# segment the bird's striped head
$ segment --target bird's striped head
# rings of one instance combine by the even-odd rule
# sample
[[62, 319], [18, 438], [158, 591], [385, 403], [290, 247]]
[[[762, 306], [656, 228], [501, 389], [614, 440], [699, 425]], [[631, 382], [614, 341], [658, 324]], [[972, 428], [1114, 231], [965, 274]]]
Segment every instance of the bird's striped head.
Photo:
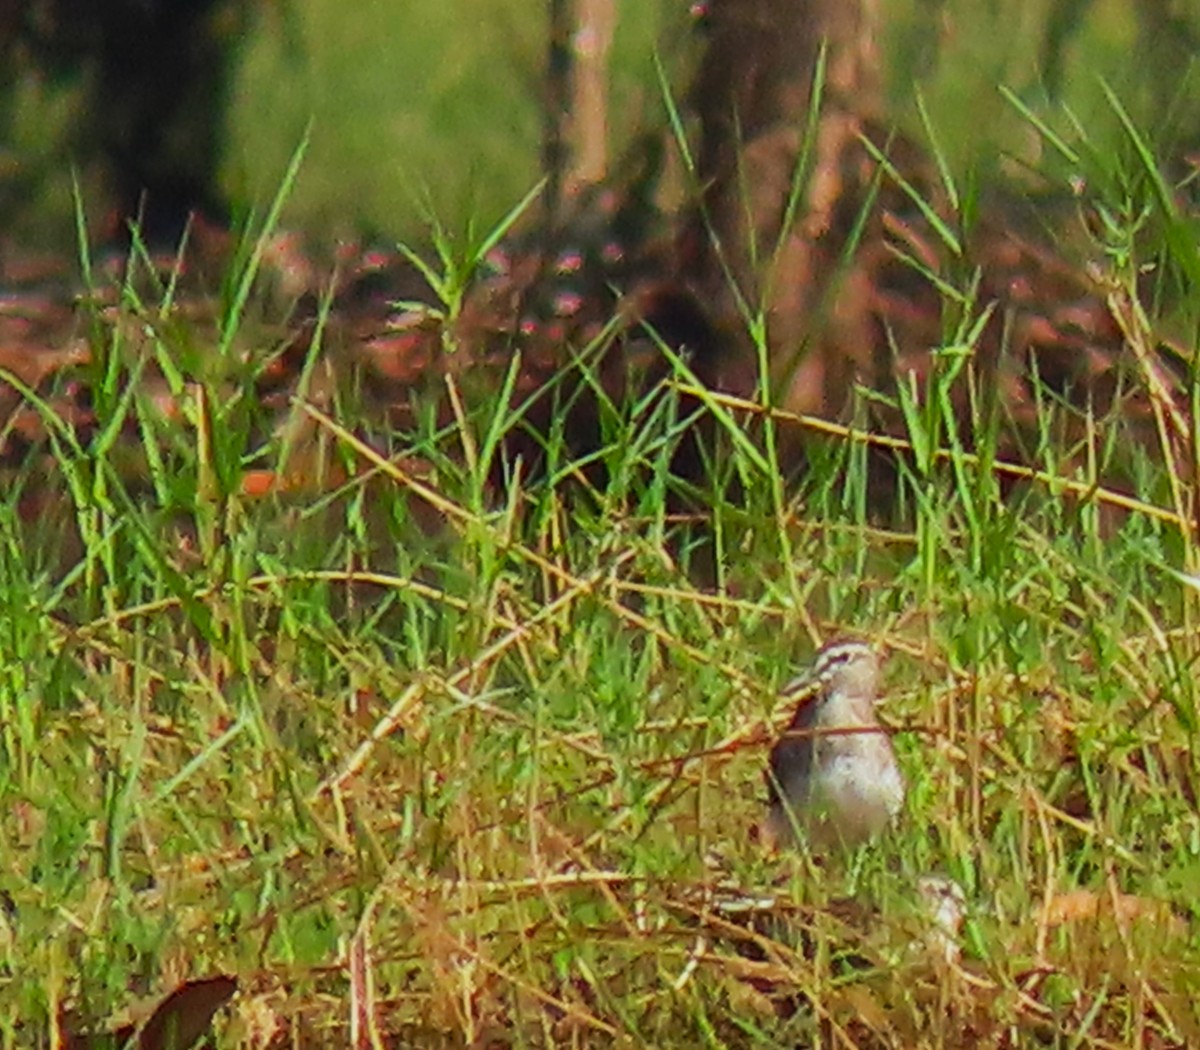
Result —
[[786, 686], [782, 694], [788, 698], [803, 699], [807, 693], [813, 696], [836, 693], [864, 697], [873, 701], [879, 690], [881, 673], [878, 654], [867, 643], [851, 640], [835, 640], [822, 647], [816, 655], [809, 669]]

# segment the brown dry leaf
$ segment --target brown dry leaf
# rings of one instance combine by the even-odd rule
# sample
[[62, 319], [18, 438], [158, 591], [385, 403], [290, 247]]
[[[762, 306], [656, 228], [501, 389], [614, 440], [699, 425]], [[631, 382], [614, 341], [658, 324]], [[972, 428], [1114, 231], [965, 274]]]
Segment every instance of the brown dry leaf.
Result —
[[233, 996], [237, 989], [236, 978], [223, 976], [186, 982], [165, 998], [141, 1030], [137, 1043], [139, 1050], [185, 1050], [196, 1042], [208, 1029], [216, 1012]]
[[179, 986], [160, 1002], [146, 1022], [142, 1026], [128, 1025], [111, 1032], [91, 1033], [67, 1032], [65, 1042], [66, 1050], [107, 1050], [111, 1047], [126, 1047], [133, 1041], [138, 1050], [187, 1050], [208, 1031], [215, 1013], [237, 992], [237, 981], [233, 977], [223, 975], [187, 982]]
[[35, 389], [50, 376], [88, 363], [90, 359], [90, 349], [85, 342], [78, 340], [61, 349], [38, 348], [23, 344], [0, 344], [0, 369], [14, 376], [26, 386]]
[[1141, 919], [1159, 920], [1169, 917], [1169, 907], [1162, 901], [1122, 893], [1116, 894], [1098, 893], [1088, 890], [1078, 890], [1053, 896], [1047, 904], [1043, 913], [1043, 923], [1051, 929], [1068, 923], [1093, 920], [1103, 916], [1112, 916], [1123, 922]]

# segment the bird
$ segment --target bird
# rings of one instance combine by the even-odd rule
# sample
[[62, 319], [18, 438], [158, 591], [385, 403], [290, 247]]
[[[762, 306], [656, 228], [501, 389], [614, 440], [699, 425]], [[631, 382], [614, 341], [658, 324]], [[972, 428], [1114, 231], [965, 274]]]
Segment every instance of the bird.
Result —
[[927, 925], [923, 936], [913, 943], [912, 947], [941, 963], [952, 965], [958, 961], [961, 951], [959, 941], [967, 909], [967, 896], [961, 885], [950, 877], [937, 873], [927, 873], [917, 880], [916, 887], [922, 913]]
[[767, 831], [776, 845], [796, 845], [799, 832], [812, 847], [855, 846], [876, 836], [894, 822], [903, 807], [906, 787], [890, 738], [875, 716], [881, 681], [880, 659], [870, 645], [857, 641], [833, 641], [819, 650], [809, 671], [783, 687], [782, 698], [799, 700], [788, 728], [771, 750], [766, 778], [768, 794]]

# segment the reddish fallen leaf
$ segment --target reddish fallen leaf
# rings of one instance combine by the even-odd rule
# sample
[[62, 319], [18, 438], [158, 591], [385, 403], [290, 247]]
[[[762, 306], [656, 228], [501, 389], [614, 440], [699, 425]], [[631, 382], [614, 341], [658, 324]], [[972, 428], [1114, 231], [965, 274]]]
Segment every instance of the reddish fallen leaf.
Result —
[[248, 470], [242, 476], [240, 488], [242, 496], [253, 498], [263, 497], [284, 487], [282, 480], [277, 472], [269, 470]]
[[381, 378], [402, 385], [413, 385], [432, 372], [438, 343], [438, 332], [427, 327], [415, 327], [408, 330], [395, 331], [373, 337], [362, 344], [360, 350], [368, 364]]
[[311, 493], [330, 490], [345, 483], [348, 476], [345, 470], [338, 464], [330, 464], [322, 470], [305, 471], [298, 465], [285, 473], [268, 470], [251, 470], [244, 473], [240, 485], [240, 492], [243, 497], [254, 499], [277, 493]]
[[35, 389], [45, 380], [52, 375], [87, 364], [91, 357], [90, 349], [84, 341], [76, 340], [63, 349], [51, 349], [42, 346], [16, 343], [0, 345], [0, 369], [11, 374], [27, 386]]

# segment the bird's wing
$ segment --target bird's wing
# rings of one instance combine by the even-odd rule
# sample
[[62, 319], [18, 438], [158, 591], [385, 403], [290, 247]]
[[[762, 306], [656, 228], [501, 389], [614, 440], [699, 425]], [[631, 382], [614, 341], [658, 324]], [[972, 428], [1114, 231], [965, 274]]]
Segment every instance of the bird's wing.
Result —
[[770, 754], [767, 776], [769, 796], [772, 802], [779, 801], [781, 791], [792, 804], [802, 802], [807, 795], [813, 764], [813, 739], [812, 732], [815, 727], [818, 707], [814, 694], [800, 701], [785, 732], [775, 744]]

